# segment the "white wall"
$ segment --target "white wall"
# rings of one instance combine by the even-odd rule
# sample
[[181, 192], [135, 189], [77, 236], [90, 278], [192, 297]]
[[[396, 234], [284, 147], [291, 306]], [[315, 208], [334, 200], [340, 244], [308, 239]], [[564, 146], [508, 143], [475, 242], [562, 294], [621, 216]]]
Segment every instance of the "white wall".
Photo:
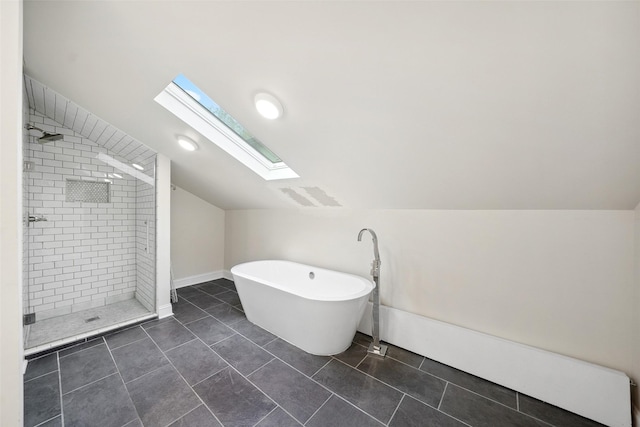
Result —
[[240, 262], [256, 259], [281, 258], [368, 276], [370, 262], [373, 256], [371, 240], [356, 242], [360, 228], [371, 227], [378, 233], [382, 261], [381, 286], [382, 304], [631, 373], [635, 367], [632, 352], [636, 329], [633, 324], [636, 297], [634, 279], [634, 211], [528, 211], [310, 210], [255, 210], [226, 212], [226, 234], [225, 265], [227, 269]]
[[225, 221], [225, 212], [181, 188], [177, 187], [172, 193], [171, 208], [171, 260], [175, 279], [180, 279], [222, 271], [224, 267]]
[[21, 261], [22, 243], [21, 211], [22, 201], [21, 164], [22, 160], [21, 145], [23, 116], [22, 111], [22, 1], [0, 1], [0, 116], [2, 120], [0, 131], [0, 292], [0, 392], [1, 399], [0, 410], [0, 426], [21, 426], [23, 416], [22, 347], [22, 304], [21, 283], [22, 265]]

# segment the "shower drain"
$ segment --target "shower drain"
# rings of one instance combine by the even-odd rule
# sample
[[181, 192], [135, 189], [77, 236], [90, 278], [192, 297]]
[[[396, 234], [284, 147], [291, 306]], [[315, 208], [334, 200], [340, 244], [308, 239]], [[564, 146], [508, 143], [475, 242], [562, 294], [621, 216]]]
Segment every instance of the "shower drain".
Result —
[[96, 317], [93, 317], [85, 319], [85, 323], [87, 323], [95, 321], [100, 319], [100, 317], [98, 316], [94, 316]]

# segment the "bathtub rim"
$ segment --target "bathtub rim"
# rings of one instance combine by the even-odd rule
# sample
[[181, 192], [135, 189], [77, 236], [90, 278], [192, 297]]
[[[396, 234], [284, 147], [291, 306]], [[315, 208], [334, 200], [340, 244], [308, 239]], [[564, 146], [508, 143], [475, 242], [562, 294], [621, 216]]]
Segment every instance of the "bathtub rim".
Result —
[[[257, 260], [240, 263], [233, 266], [230, 271], [234, 278], [236, 276], [269, 286], [280, 291], [290, 293], [302, 299], [313, 301], [324, 301], [328, 302], [343, 301], [351, 301], [372, 293], [376, 286], [375, 282], [364, 277], [357, 275], [336, 270], [332, 270], [325, 268], [314, 266], [293, 261], [273, 259], [266, 259], [264, 260]], [[310, 297], [291, 292], [291, 291], [271, 281], [244, 272], [238, 273], [238, 269], [245, 265], [263, 263], [268, 263], [270, 262], [292, 264], [312, 269], [316, 271], [325, 271], [350, 277], [360, 282], [364, 282], [366, 285], [364, 289], [352, 294], [342, 296], [338, 298], [329, 298], [325, 297], [319, 298]]]

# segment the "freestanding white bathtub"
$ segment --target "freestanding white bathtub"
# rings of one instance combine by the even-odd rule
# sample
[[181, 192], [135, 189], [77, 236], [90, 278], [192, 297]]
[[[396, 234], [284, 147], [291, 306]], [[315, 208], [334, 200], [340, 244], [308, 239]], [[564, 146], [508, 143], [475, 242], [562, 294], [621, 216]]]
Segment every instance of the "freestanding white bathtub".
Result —
[[309, 353], [317, 355], [331, 355], [345, 351], [351, 344], [369, 296], [374, 287], [374, 283], [362, 277], [287, 261], [269, 260], [244, 263], [234, 266], [231, 270], [242, 305], [248, 320], [266, 330]]

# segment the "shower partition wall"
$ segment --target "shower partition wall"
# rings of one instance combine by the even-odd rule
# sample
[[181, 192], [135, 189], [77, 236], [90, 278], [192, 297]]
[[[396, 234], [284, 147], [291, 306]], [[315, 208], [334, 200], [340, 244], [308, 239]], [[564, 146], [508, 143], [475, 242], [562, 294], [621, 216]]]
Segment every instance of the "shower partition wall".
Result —
[[[40, 130], [27, 130], [23, 151], [24, 159], [24, 287], [25, 345], [28, 354], [104, 331], [155, 315], [155, 252], [155, 207], [155, 153], [151, 150], [31, 79], [25, 76], [28, 105], [28, 123], [50, 134], [61, 134], [62, 139], [49, 138], [43, 142]], [[54, 108], [47, 112], [48, 100], [55, 97]], [[64, 111], [57, 114], [63, 99]]]

